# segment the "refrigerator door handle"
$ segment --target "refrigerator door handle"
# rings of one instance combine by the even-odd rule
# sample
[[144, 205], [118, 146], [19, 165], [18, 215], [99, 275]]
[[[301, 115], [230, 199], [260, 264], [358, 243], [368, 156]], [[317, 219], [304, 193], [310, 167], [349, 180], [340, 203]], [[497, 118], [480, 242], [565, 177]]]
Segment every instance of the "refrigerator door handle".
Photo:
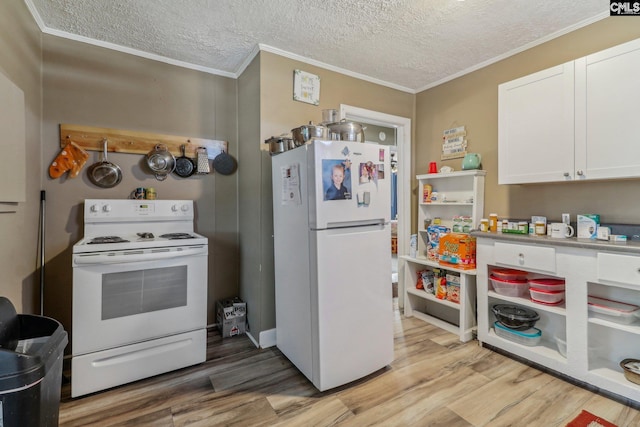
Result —
[[386, 224], [385, 220], [382, 218], [378, 219], [364, 220], [351, 221], [331, 222], [327, 223], [327, 229], [336, 228], [358, 227], [363, 226], [382, 225]]

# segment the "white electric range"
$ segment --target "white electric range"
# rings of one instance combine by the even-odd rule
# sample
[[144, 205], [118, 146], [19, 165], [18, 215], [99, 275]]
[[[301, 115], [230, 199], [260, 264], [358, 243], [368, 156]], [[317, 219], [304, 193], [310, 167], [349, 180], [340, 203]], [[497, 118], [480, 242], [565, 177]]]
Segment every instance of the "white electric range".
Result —
[[72, 263], [73, 273], [72, 344], [72, 398], [202, 362], [206, 360], [206, 330], [208, 239], [194, 232], [194, 203], [189, 200], [155, 200], [87, 199], [84, 206], [84, 237], [73, 246]]

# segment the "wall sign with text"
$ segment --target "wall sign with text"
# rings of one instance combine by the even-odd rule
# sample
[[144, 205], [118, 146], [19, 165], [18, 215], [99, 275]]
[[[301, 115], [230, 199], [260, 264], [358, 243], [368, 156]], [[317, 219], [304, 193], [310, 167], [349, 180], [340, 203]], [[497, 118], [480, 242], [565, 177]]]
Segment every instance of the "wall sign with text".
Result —
[[299, 101], [315, 105], [319, 105], [320, 101], [320, 80], [319, 76], [299, 70], [294, 70], [294, 87], [293, 100]]

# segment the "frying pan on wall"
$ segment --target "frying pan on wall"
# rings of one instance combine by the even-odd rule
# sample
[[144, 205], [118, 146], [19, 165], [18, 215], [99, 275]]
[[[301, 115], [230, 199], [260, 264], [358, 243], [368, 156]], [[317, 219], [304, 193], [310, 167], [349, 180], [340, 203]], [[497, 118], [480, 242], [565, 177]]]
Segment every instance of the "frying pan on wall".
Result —
[[194, 174], [196, 168], [195, 164], [192, 159], [185, 155], [185, 149], [186, 145], [182, 144], [181, 149], [182, 155], [176, 159], [176, 164], [174, 172], [177, 175], [183, 178], [186, 178]]
[[112, 188], [121, 182], [122, 178], [122, 172], [119, 166], [113, 163], [108, 161], [107, 152], [107, 148], [108, 142], [106, 138], [103, 141], [103, 156], [102, 161], [95, 163], [89, 167], [88, 172], [87, 170], [89, 180], [94, 184], [102, 188]]

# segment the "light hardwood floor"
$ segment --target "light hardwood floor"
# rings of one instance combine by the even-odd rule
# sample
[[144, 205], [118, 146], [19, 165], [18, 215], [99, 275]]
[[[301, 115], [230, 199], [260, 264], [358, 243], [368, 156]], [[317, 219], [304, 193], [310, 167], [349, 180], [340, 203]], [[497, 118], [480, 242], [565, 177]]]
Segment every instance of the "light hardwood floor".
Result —
[[216, 329], [209, 332], [208, 357], [205, 363], [72, 400], [68, 384], [63, 387], [60, 414], [60, 426], [98, 425], [103, 426], [368, 426], [564, 426], [584, 409], [622, 427], [640, 425], [640, 411], [589, 391], [482, 347], [475, 341], [463, 344], [453, 335], [414, 318], [405, 318], [395, 309], [395, 360], [389, 367], [349, 385], [321, 393], [275, 348], [256, 349], [246, 336], [222, 339]]

